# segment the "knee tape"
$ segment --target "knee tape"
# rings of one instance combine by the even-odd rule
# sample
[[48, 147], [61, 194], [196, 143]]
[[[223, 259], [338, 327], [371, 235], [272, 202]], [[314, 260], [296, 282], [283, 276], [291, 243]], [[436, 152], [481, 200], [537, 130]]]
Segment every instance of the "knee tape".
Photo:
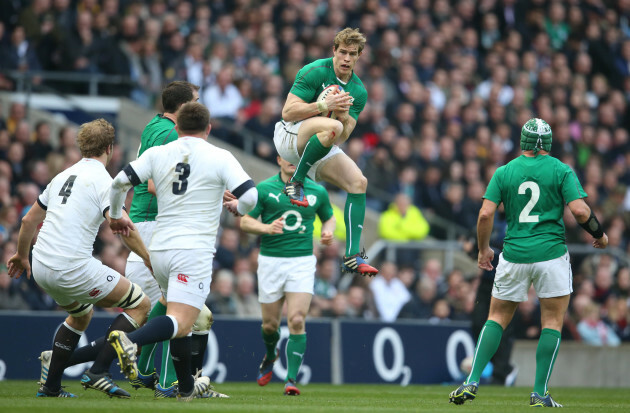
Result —
[[129, 283], [131, 284], [127, 292], [120, 301], [113, 305], [115, 307], [119, 307], [125, 309], [133, 309], [137, 307], [141, 303], [145, 296], [145, 295], [140, 286], [134, 283]]
[[76, 303], [73, 307], [66, 309], [69, 315], [76, 318], [81, 317], [91, 312], [93, 308], [93, 304], [86, 304]]
[[204, 334], [208, 334], [211, 327], [214, 321], [213, 319], [213, 315], [210, 309], [205, 305], [204, 305], [199, 314], [198, 317], [192, 327], [192, 333], [197, 334], [203, 335]]

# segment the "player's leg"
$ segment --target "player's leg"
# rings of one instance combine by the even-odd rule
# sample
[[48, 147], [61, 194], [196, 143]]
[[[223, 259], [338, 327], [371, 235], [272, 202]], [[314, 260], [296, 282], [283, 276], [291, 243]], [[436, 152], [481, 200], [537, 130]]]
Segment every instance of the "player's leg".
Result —
[[344, 212], [344, 220], [346, 227], [346, 249], [342, 265], [343, 272], [352, 272], [364, 275], [375, 275], [379, 270], [367, 264], [365, 255], [360, 253], [360, 245], [365, 215], [367, 180], [353, 160], [340, 150], [339, 153], [326, 160], [318, 166], [317, 173], [318, 177], [334, 185], [347, 192], [347, 197]]
[[69, 305], [62, 306], [69, 314], [64, 322], [57, 331], [54, 338], [52, 351], [44, 351], [39, 359], [42, 361], [41, 386], [37, 393], [37, 397], [76, 397], [74, 394], [64, 391], [61, 387], [62, 376], [65, 368], [82, 335], [88, 326], [93, 314], [93, 306], [90, 304], [81, 304], [76, 301]]
[[552, 372], [559, 350], [561, 339], [561, 332], [563, 323], [564, 315], [568, 307], [570, 299], [570, 295], [566, 295], [561, 297], [547, 298], [540, 298], [541, 314], [541, 325], [542, 329], [536, 353], [536, 372], [533, 392], [530, 398], [530, 404], [545, 406], [557, 404], [548, 393], [548, 382]]
[[324, 157], [330, 151], [336, 140], [343, 132], [343, 126], [340, 121], [324, 117], [313, 117], [302, 121], [297, 136], [297, 149], [300, 156], [300, 161], [296, 166], [296, 170], [291, 181], [296, 181], [303, 182], [309, 170], [316, 162]]
[[572, 290], [572, 273], [568, 251], [562, 256], [555, 259], [533, 264], [535, 270], [533, 278], [533, 284], [540, 301], [541, 313], [541, 325], [542, 329], [536, 353], [536, 371], [534, 389], [530, 396], [530, 405], [536, 406], [555, 407], [560, 405], [551, 398], [548, 392], [548, 384], [559, 349], [561, 340], [561, 333], [564, 317], [568, 307]]
[[265, 355], [259, 367], [259, 372], [257, 378], [257, 383], [261, 386], [267, 385], [273, 376], [273, 366], [278, 357], [277, 344], [280, 338], [280, 333], [279, 329], [282, 315], [282, 309], [285, 301], [284, 294], [284, 290], [289, 273], [290, 265], [293, 263], [289, 259], [259, 255], [257, 272], [258, 282], [258, 299], [261, 304], [262, 316], [262, 326], [261, 331], [262, 339], [266, 349]]
[[[151, 302], [152, 308], [147, 320], [150, 320], [158, 316], [166, 314], [166, 301], [162, 298], [162, 293], [157, 282], [142, 260], [136, 255], [131, 253], [126, 264], [125, 273], [126, 278], [140, 286]], [[137, 362], [138, 368], [138, 378], [129, 381], [133, 387], [137, 389], [142, 387], [151, 389], [155, 389], [156, 384], [158, 380], [154, 365], [154, 361], [156, 350], [158, 343], [152, 343], [142, 348]], [[142, 222], [136, 224], [136, 228], [147, 244], [154, 226], [154, 222]]]
[[466, 379], [465, 383], [475, 382], [479, 382], [481, 375], [487, 364], [496, 352], [502, 338], [503, 332], [510, 322], [518, 305], [518, 302], [508, 301], [492, 297], [489, 312], [488, 320], [484, 325], [480, 333], [475, 351], [470, 375]]
[[488, 319], [480, 332], [474, 354], [471, 372], [462, 385], [449, 394], [449, 401], [456, 404], [462, 404], [468, 400], [473, 400], [476, 396], [480, 377], [487, 364], [494, 355], [500, 343], [504, 330], [510, 322], [519, 303], [527, 300], [529, 287], [531, 283], [531, 264], [517, 264], [506, 261], [501, 253], [499, 257], [499, 263], [496, 269], [495, 279], [493, 287]]
[[343, 126], [339, 121], [324, 117], [313, 117], [296, 123], [280, 121], [276, 125], [274, 133], [274, 143], [279, 154], [282, 158], [296, 165], [296, 171], [290, 181], [285, 185], [285, 192], [290, 198], [292, 204], [308, 207], [303, 188], [303, 182], [311, 167], [318, 161], [326, 156], [330, 151], [336, 140], [343, 131]]
[[212, 268], [212, 253], [208, 250], [171, 250], [151, 253], [151, 260], [156, 278], [167, 297], [167, 314], [155, 318], [139, 329], [127, 335], [123, 332], [113, 331], [107, 339], [115, 349], [128, 377], [132, 378], [137, 372], [134, 353], [137, 346], [170, 339], [171, 352], [178, 381], [179, 391], [178, 398], [187, 401], [195, 397], [207, 396], [210, 384], [209, 378], [205, 377], [193, 378], [191, 370], [191, 336], [192, 326], [195, 322], [210, 290], [211, 277], [207, 273], [207, 268]]
[[[126, 331], [134, 331], [146, 321], [147, 314], [150, 309], [150, 300], [142, 291], [140, 287], [107, 267], [100, 264], [101, 270], [109, 277], [118, 277], [116, 285], [103, 299], [94, 304], [103, 307], [118, 307], [123, 309], [122, 313], [112, 322], [107, 331], [106, 335], [115, 330]], [[111, 397], [130, 398], [129, 393], [119, 387], [111, 378], [109, 371], [112, 362], [116, 357], [116, 353], [111, 346], [103, 345], [92, 366], [82, 375], [81, 382], [85, 389], [92, 388], [103, 392]]]
[[205, 304], [199, 314], [197, 319], [192, 327], [192, 353], [191, 367], [194, 374], [202, 371], [204, 358], [208, 342], [208, 338], [211, 327], [214, 321], [212, 312]]
[[280, 338], [280, 326], [282, 310], [284, 302], [284, 296], [277, 301], [266, 303], [261, 303], [262, 321], [261, 333], [263, 342], [265, 346], [266, 352], [264, 357], [259, 367], [259, 373], [257, 378], [257, 382], [260, 386], [264, 386], [269, 383], [273, 375], [273, 366], [278, 357], [277, 344]]
[[312, 298], [312, 294], [304, 292], [286, 292], [288, 328], [290, 333], [286, 348], [287, 364], [287, 375], [284, 393], [286, 395], [299, 395], [300, 392], [296, 385], [297, 377], [299, 371], [306, 351], [306, 341], [305, 320]]

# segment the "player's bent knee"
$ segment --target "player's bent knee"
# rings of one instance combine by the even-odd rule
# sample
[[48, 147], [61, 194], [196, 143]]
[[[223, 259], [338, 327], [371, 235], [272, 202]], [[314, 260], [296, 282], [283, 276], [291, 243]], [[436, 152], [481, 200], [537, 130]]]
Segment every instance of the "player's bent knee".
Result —
[[365, 193], [366, 191], [368, 182], [366, 177], [361, 174], [351, 182], [349, 193], [353, 193], [358, 194]]
[[205, 304], [199, 314], [195, 322], [192, 327], [193, 334], [200, 334], [198, 335], [208, 334], [214, 321], [212, 312]]

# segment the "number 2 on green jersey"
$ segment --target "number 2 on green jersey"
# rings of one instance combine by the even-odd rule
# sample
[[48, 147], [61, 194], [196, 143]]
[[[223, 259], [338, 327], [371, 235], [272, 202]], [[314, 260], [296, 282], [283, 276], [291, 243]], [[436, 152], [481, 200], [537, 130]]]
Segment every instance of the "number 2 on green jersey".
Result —
[[530, 215], [530, 213], [538, 201], [540, 196], [540, 189], [537, 183], [532, 181], [527, 181], [522, 183], [519, 187], [518, 192], [519, 195], [525, 195], [528, 188], [530, 190], [531, 196], [530, 200], [525, 206], [521, 212], [519, 216], [519, 222], [531, 223], [535, 223], [539, 222], [539, 215]]

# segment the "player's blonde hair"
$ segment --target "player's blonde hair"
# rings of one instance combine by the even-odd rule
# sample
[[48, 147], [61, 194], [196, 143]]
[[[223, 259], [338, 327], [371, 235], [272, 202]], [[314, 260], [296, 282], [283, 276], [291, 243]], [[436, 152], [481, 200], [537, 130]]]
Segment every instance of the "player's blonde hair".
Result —
[[115, 136], [115, 131], [113, 125], [104, 119], [100, 118], [81, 125], [78, 133], [77, 142], [82, 156], [88, 158], [101, 156], [106, 150], [110, 146], [114, 144]]
[[366, 43], [366, 39], [364, 35], [357, 29], [353, 29], [348, 27], [344, 29], [337, 33], [334, 39], [334, 49], [337, 50], [339, 46], [343, 44], [349, 46], [354, 45], [358, 45], [358, 52], [361, 53], [364, 48]]

